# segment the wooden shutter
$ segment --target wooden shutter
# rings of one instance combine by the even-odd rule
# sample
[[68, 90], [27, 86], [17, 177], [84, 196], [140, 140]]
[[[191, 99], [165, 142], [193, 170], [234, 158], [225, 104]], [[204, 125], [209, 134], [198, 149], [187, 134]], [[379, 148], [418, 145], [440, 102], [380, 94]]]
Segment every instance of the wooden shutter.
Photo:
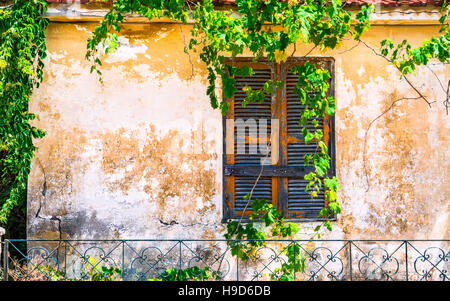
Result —
[[[288, 177], [282, 179], [283, 209], [285, 217], [290, 218], [298, 218], [306, 220], [316, 220], [319, 213], [322, 208], [327, 205], [325, 199], [322, 187], [317, 197], [313, 197], [305, 190], [308, 182], [304, 180], [304, 175], [312, 170], [312, 166], [308, 167], [304, 165], [304, 158], [305, 154], [313, 154], [320, 151], [317, 147], [317, 142], [304, 143], [301, 132], [302, 126], [298, 124], [302, 112], [305, 108], [301, 103], [297, 95], [294, 91], [294, 87], [298, 80], [298, 75], [292, 73], [291, 68], [296, 65], [303, 64], [305, 61], [293, 60], [283, 65], [282, 74], [282, 80], [286, 82], [283, 98], [281, 102], [282, 110], [282, 129], [281, 140], [282, 153], [281, 164], [291, 168], [299, 168], [306, 171], [300, 176]], [[331, 119], [327, 118], [324, 120], [318, 120], [320, 125], [316, 128], [310, 124], [306, 126], [311, 132], [318, 128], [323, 129], [325, 143], [329, 145], [330, 156], [333, 149], [330, 138], [332, 131], [330, 131]], [[321, 68], [326, 68], [331, 72], [331, 61], [326, 62], [320, 61]]]
[[[271, 159], [271, 152], [263, 154], [257, 144], [257, 154], [250, 154], [250, 143], [258, 143], [258, 136], [250, 135], [249, 128], [246, 128], [244, 137], [239, 137], [236, 123], [233, 130], [234, 142], [233, 154], [225, 154], [224, 159], [226, 163], [224, 166], [225, 207], [224, 205], [225, 218], [235, 218], [243, 215], [248, 216], [251, 212], [251, 205], [244, 198], [252, 189], [261, 170], [261, 159]], [[247, 77], [235, 76], [237, 90], [233, 99], [228, 100], [230, 104], [226, 119], [235, 121], [235, 123], [239, 120], [246, 122], [250, 119], [256, 120], [257, 129], [259, 129], [259, 120], [264, 119], [267, 123], [267, 139], [271, 134], [271, 120], [275, 112], [276, 98], [272, 95], [267, 95], [262, 103], [248, 103], [246, 107], [242, 107], [242, 103], [246, 95], [243, 89], [246, 85], [250, 87], [254, 90], [262, 89], [265, 82], [269, 80], [275, 80], [276, 71], [273, 63], [252, 63], [248, 61], [239, 61], [235, 64], [245, 64], [253, 68], [255, 74], [251, 77]], [[252, 199], [266, 199], [270, 202], [274, 201], [273, 189], [275, 184], [273, 178], [265, 175], [263, 167], [263, 172], [253, 191]], [[239, 154], [238, 152], [238, 141], [245, 145], [245, 154]], [[226, 144], [226, 132], [224, 132], [225, 140]], [[225, 119], [225, 128], [227, 127]]]
[[[255, 72], [254, 76], [245, 78], [237, 76], [236, 81], [237, 91], [233, 99], [228, 99], [229, 105], [229, 110], [224, 120], [224, 173], [224, 220], [241, 217], [246, 207], [244, 215], [251, 213], [251, 207], [244, 198], [252, 189], [261, 170], [260, 158], [272, 156], [272, 165], [265, 165], [262, 174], [253, 192], [252, 199], [259, 198], [266, 199], [283, 212], [285, 218], [307, 220], [317, 220], [318, 213], [326, 204], [323, 191], [313, 199], [305, 189], [307, 183], [302, 177], [313, 170], [312, 166], [304, 166], [304, 154], [313, 154], [317, 146], [315, 143], [305, 144], [301, 134], [301, 127], [298, 123], [303, 107], [293, 90], [298, 78], [290, 70], [294, 65], [303, 64], [305, 60], [289, 59], [285, 64], [263, 63], [253, 63], [247, 58], [234, 59], [233, 64], [245, 64], [252, 67]], [[249, 154], [249, 143], [257, 137], [250, 137], [248, 129], [243, 140], [246, 145], [245, 154], [237, 154], [238, 135], [236, 126], [227, 127], [227, 120], [246, 120], [250, 118], [257, 119], [267, 119], [268, 130], [267, 135], [278, 130], [271, 128], [270, 119], [276, 119], [280, 121], [279, 127], [279, 139], [271, 142], [271, 152], [268, 156], [261, 153], [258, 147], [257, 154]], [[271, 80], [282, 80], [286, 82], [284, 89], [275, 89], [273, 95], [267, 96], [262, 103], [252, 103], [243, 108], [242, 103], [245, 97], [245, 93], [242, 89], [246, 84], [254, 89], [261, 89], [266, 81]], [[328, 176], [335, 175], [334, 158], [334, 118], [327, 118], [319, 121], [319, 127], [323, 129], [325, 142], [328, 146], [332, 160]], [[333, 60], [329, 58], [323, 58], [311, 59], [307, 59], [322, 68], [327, 68], [333, 76]], [[233, 137], [232, 154], [226, 152], [226, 136], [231, 132]], [[330, 96], [333, 92], [334, 77], [331, 81]], [[308, 126], [312, 131], [313, 125]], [[274, 160], [279, 155], [279, 160]]]

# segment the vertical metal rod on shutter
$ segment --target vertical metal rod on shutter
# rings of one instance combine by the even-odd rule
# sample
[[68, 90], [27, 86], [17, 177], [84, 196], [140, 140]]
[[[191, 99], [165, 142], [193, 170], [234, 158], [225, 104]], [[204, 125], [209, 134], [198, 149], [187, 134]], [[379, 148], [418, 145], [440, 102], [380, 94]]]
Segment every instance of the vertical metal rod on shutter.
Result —
[[[335, 132], [335, 118], [336, 112], [330, 119], [330, 139], [331, 148], [330, 146], [331, 166], [331, 171], [333, 176], [336, 175], [336, 153]], [[332, 97], [335, 97], [335, 70], [334, 59], [331, 59], [329, 63], [329, 69], [331, 77], [330, 93]], [[335, 107], [335, 112], [337, 111]], [[335, 105], [336, 107], [336, 103], [335, 101]]]
[[[287, 71], [288, 65], [283, 63], [278, 70], [278, 78], [284, 82], [284, 88], [280, 90], [278, 96], [280, 123], [280, 166], [287, 166], [287, 107], [286, 102], [287, 76]], [[286, 216], [287, 210], [287, 194], [288, 178], [279, 177], [279, 201], [281, 204], [281, 211], [284, 217]]]
[[[271, 161], [272, 165], [280, 166], [280, 97], [281, 89], [277, 88], [275, 93], [272, 94], [271, 115], [271, 120], [277, 120], [277, 122], [271, 122], [271, 153], [272, 159]], [[281, 183], [279, 177], [272, 177], [272, 203], [277, 210], [280, 210], [280, 199], [279, 195], [280, 187]], [[274, 82], [280, 80], [280, 66], [276, 65], [274, 72], [272, 72], [272, 77]]]
[[223, 209], [222, 218], [222, 222], [226, 221], [231, 217], [229, 213], [230, 211], [227, 202], [228, 202], [228, 198], [227, 183], [225, 174], [223, 166], [226, 164], [226, 143], [225, 139], [226, 135], [226, 124], [227, 116], [223, 116], [222, 119], [222, 132], [223, 136], [222, 151], [222, 211]]
[[[227, 176], [227, 177], [223, 174], [225, 186], [224, 187], [224, 209], [226, 208], [225, 212], [227, 213], [227, 218], [231, 218], [235, 217], [234, 211], [235, 201], [235, 176]], [[234, 143], [234, 108], [235, 96], [230, 101], [229, 109], [225, 118], [225, 122], [226, 128], [224, 129], [225, 141], [228, 133], [229, 135], [228, 129], [232, 126], [232, 139], [233, 149], [231, 154], [228, 155], [226, 145], [224, 145], [225, 151], [223, 158], [225, 164], [235, 164]], [[229, 121], [233, 125], [228, 125]]]

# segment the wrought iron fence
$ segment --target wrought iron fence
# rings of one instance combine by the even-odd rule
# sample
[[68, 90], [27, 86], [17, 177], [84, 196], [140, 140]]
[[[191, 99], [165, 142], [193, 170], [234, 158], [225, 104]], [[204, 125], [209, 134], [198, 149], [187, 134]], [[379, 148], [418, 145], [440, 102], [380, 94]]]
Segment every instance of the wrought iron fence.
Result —
[[[137, 280], [160, 279], [168, 268], [183, 269], [195, 266], [213, 272], [218, 280], [269, 280], [277, 274], [277, 268], [288, 261], [283, 249], [294, 243], [298, 243], [304, 259], [306, 269], [301, 273], [294, 274], [295, 280], [419, 280], [423, 281], [434, 280], [448, 281], [449, 249], [449, 240], [284, 240], [264, 240], [264, 245], [254, 249], [251, 258], [245, 261], [232, 254], [226, 240], [4, 240], [3, 245], [2, 280], [61, 280], [74, 279], [81, 280], [89, 278], [89, 271], [93, 271], [101, 275], [108, 271], [103, 268], [118, 267], [121, 271], [118, 277], [122, 280]], [[21, 250], [18, 244], [26, 244], [26, 251]], [[243, 240], [235, 243], [243, 244], [249, 241]]]

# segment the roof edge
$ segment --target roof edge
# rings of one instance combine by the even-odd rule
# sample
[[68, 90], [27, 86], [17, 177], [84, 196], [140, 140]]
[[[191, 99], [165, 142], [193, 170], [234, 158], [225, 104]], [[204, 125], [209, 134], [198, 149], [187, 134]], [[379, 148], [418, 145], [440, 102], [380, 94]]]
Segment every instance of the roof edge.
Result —
[[[440, 6], [445, 2], [442, 0], [343, 0], [343, 3], [348, 6], [361, 6], [366, 4], [371, 3], [385, 7], [391, 7], [410, 6], [414, 7], [429, 6]], [[108, 5], [112, 4], [113, 0], [50, 0], [46, 0], [47, 3], [72, 4], [80, 3], [78, 4]], [[218, 6], [235, 6], [235, 0], [215, 0], [214, 3]], [[284, 2], [287, 0], [279, 0]]]

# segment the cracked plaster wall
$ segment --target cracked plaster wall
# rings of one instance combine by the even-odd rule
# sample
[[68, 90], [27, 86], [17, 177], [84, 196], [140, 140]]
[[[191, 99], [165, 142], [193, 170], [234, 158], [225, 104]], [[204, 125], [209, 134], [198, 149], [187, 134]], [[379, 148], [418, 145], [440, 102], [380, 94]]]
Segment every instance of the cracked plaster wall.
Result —
[[[33, 94], [31, 110], [41, 116], [35, 124], [47, 132], [47, 136], [35, 142], [39, 149], [33, 162], [28, 185], [28, 238], [52, 239], [59, 238], [81, 239], [132, 238], [183, 238], [208, 239], [221, 238], [225, 228], [222, 222], [222, 126], [220, 113], [211, 109], [205, 93], [207, 84], [206, 71], [195, 52], [190, 52], [195, 76], [191, 78], [191, 65], [186, 54], [180, 29], [187, 35], [191, 27], [171, 24], [132, 24], [124, 26], [118, 52], [104, 59], [102, 71], [105, 85], [100, 84], [84, 59], [87, 39], [96, 24], [72, 23], [50, 23], [47, 34], [48, 55], [43, 83]], [[337, 99], [336, 123], [337, 174], [342, 187], [338, 194], [343, 212], [334, 223], [334, 231], [322, 237], [338, 239], [393, 239], [448, 238], [449, 223], [448, 219], [450, 188], [446, 181], [450, 174], [449, 159], [449, 119], [442, 104], [444, 94], [433, 74], [426, 68], [417, 72], [422, 75], [411, 80], [435, 102], [430, 110], [422, 100], [406, 100], [397, 102], [389, 112], [375, 121], [366, 136], [368, 125], [398, 98], [416, 96], [394, 69], [361, 45], [348, 52], [341, 53], [355, 45], [353, 41], [345, 41], [341, 48], [331, 52], [314, 51], [313, 56], [331, 56], [335, 58], [336, 94]], [[437, 33], [437, 27], [375, 26], [363, 39], [376, 48], [382, 38], [388, 37], [398, 42], [405, 38], [414, 44]], [[432, 70], [443, 80], [449, 80], [449, 66], [433, 65]], [[299, 238], [307, 238], [315, 223], [302, 223]], [[310, 47], [299, 44], [295, 55], [302, 56]], [[364, 153], [365, 136], [368, 144]]]

